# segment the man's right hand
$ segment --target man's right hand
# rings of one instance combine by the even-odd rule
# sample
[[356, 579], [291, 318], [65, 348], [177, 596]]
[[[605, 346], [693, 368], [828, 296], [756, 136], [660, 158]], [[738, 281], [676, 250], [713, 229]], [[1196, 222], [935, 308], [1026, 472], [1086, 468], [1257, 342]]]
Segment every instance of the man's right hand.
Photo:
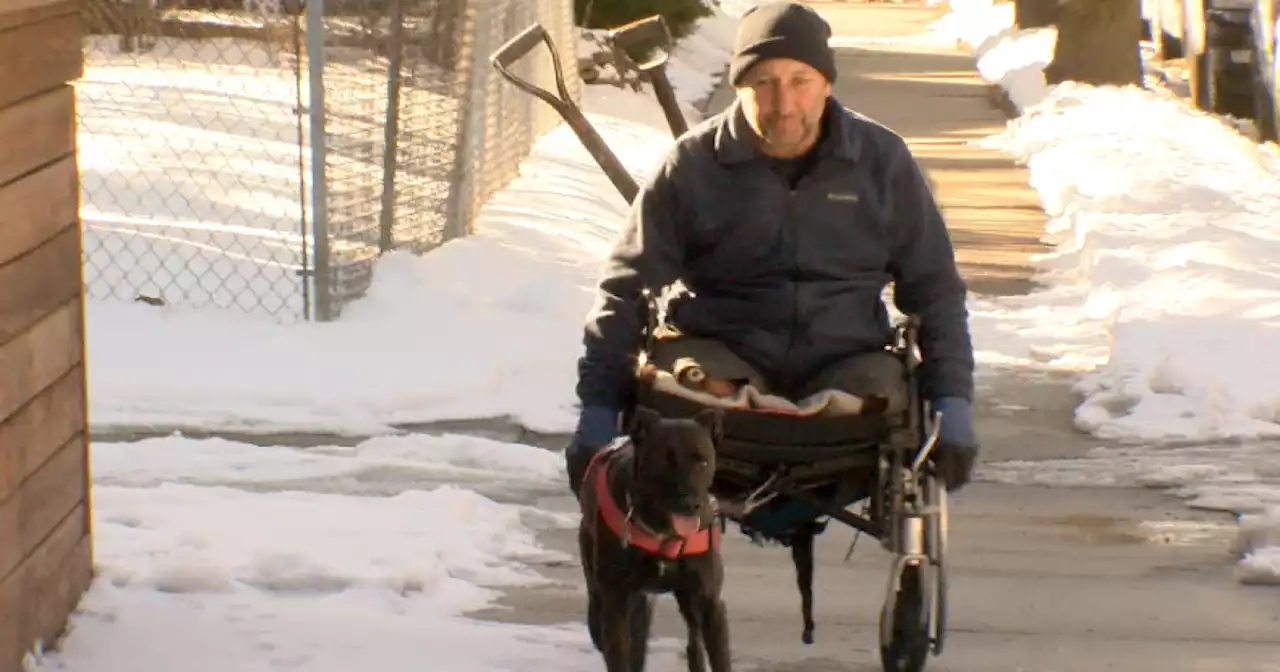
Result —
[[575, 497], [579, 496], [584, 473], [594, 454], [618, 435], [618, 425], [619, 413], [613, 409], [596, 406], [591, 406], [583, 409], [570, 445], [566, 448], [565, 456], [570, 488]]
[[972, 404], [968, 399], [956, 397], [943, 397], [933, 401], [933, 408], [942, 413], [942, 417], [938, 441], [933, 460], [939, 477], [944, 483], [948, 491], [954, 492], [960, 490], [970, 481], [979, 450], [974, 427]]

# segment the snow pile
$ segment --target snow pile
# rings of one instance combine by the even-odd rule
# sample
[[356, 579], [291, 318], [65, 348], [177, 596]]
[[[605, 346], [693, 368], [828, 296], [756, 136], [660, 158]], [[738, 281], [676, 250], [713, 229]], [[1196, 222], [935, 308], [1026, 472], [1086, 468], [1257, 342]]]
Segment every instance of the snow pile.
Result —
[[[352, 446], [327, 445], [303, 450], [282, 446], [260, 446], [217, 438], [197, 440], [174, 435], [125, 443], [97, 443], [91, 459], [95, 485], [145, 487], [163, 483], [194, 485], [226, 485], [256, 489], [291, 489], [304, 482], [310, 491], [355, 494], [395, 494], [405, 483], [463, 483], [512, 489], [545, 487], [563, 478], [563, 459], [548, 451], [466, 435], [406, 435], [372, 437]], [[398, 473], [400, 481], [389, 482], [385, 474]]]
[[[357, 669], [409, 669], [432, 660], [438, 668], [466, 672], [548, 669], [588, 672], [600, 664], [583, 626], [537, 627], [463, 619], [464, 613], [490, 605], [501, 588], [546, 583], [528, 565], [569, 560], [536, 544], [536, 532], [576, 524], [576, 517], [546, 513], [533, 507], [498, 503], [456, 485], [432, 485], [423, 476], [461, 470], [540, 480], [543, 489], [561, 487], [558, 456], [532, 447], [490, 444], [470, 437], [419, 437], [374, 440], [352, 448], [328, 446], [307, 450], [251, 446], [218, 440], [163, 439], [134, 444], [94, 444], [92, 456], [96, 580], [85, 596], [58, 651], [30, 661], [32, 671], [125, 672], [260, 670], [293, 667], [321, 672]], [[670, 642], [658, 641], [657, 664], [672, 666], [676, 658]], [[361, 497], [355, 490], [377, 484], [383, 492]], [[487, 461], [478, 468], [468, 453], [479, 449]]]
[[737, 26], [737, 18], [749, 3], [738, 0], [737, 4], [722, 3], [712, 16], [700, 22], [696, 31], [682, 39], [676, 46], [666, 68], [669, 80], [682, 98], [692, 101], [701, 101], [710, 97], [723, 78]]
[[[1244, 584], [1271, 585], [1280, 586], [1280, 503], [1258, 512], [1240, 516], [1240, 531], [1234, 551], [1241, 557], [1236, 573], [1237, 579]], [[1280, 497], [1274, 497], [1275, 501], [1280, 501]]]
[[[1280, 504], [1280, 446], [1262, 440], [1280, 437], [1280, 282], [1280, 157], [1241, 135], [1217, 117], [1197, 111], [1182, 100], [1133, 87], [1045, 86], [1040, 69], [1051, 60], [1055, 33], [1012, 30], [1012, 4], [992, 5], [989, 0], [958, 0], [938, 29], [972, 46], [984, 78], [1004, 86], [1023, 114], [986, 143], [1024, 161], [1050, 218], [1046, 234], [1055, 249], [1038, 260], [1045, 289], [1030, 296], [992, 301], [990, 313], [1029, 344], [1029, 354], [1043, 363], [1083, 371], [1076, 388], [1085, 397], [1076, 412], [1076, 425], [1096, 436], [1144, 445], [1122, 454], [1099, 454], [1097, 463], [1059, 467], [1095, 478], [1130, 465], [1148, 482], [1173, 485], [1195, 505], [1249, 513], [1242, 579], [1273, 569], [1279, 548], [1265, 549], [1262, 519], [1280, 527], [1273, 505]], [[1194, 447], [1178, 451], [1173, 442]]]
[[994, 4], [989, 0], [949, 0], [951, 12], [934, 23], [932, 30], [935, 34], [963, 43], [972, 51], [977, 61], [977, 69], [984, 79], [1001, 86], [1018, 109], [1024, 109], [1042, 100], [1047, 91], [1042, 70], [1051, 62], [1057, 34], [1056, 27], [1019, 30], [1014, 26], [1014, 6], [1013, 2]]

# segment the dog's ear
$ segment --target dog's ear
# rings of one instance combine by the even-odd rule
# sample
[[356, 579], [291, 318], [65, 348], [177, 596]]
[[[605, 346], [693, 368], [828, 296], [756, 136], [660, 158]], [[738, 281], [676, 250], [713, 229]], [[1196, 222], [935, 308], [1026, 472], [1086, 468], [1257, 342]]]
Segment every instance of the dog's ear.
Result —
[[707, 429], [710, 434], [713, 441], [717, 443], [721, 440], [723, 433], [723, 413], [721, 409], [715, 408], [707, 408], [695, 414], [692, 418], [693, 420]]
[[635, 440], [639, 440], [646, 435], [661, 422], [661, 416], [656, 412], [646, 407], [641, 406], [636, 408], [632, 417], [631, 428], [630, 432]]

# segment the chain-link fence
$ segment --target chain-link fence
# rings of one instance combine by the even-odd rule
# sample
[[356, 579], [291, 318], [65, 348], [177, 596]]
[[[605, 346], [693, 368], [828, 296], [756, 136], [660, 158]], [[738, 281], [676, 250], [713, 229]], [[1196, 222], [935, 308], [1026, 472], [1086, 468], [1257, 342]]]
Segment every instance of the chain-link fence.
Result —
[[[86, 290], [90, 297], [242, 310], [287, 319], [334, 319], [367, 289], [378, 254], [395, 248], [423, 253], [451, 238], [467, 234], [482, 203], [516, 175], [534, 140], [560, 121], [548, 106], [508, 86], [487, 63], [492, 51], [536, 21], [553, 36], [574, 99], [579, 97], [571, 0], [325, 0], [146, 0], [80, 0], [86, 35], [84, 78], [77, 84]], [[535, 53], [512, 69], [543, 86], [552, 86], [552, 62]]]

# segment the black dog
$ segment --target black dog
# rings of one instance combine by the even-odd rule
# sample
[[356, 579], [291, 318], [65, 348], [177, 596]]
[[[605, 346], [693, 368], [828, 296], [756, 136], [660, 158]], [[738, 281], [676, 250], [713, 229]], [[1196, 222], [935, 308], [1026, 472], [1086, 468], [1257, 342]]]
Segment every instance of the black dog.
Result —
[[704, 410], [690, 419], [668, 420], [647, 409], [638, 410], [629, 437], [624, 437], [598, 452], [584, 473], [580, 498], [583, 515], [578, 539], [588, 592], [588, 625], [595, 648], [603, 654], [608, 672], [643, 672], [645, 665], [652, 612], [652, 594], [673, 592], [688, 629], [687, 658], [690, 672], [704, 672], [703, 648], [712, 672], [731, 672], [726, 609], [720, 595], [724, 576], [719, 547], [720, 537], [710, 492], [715, 470], [715, 454], [721, 431], [721, 414], [715, 410]]

